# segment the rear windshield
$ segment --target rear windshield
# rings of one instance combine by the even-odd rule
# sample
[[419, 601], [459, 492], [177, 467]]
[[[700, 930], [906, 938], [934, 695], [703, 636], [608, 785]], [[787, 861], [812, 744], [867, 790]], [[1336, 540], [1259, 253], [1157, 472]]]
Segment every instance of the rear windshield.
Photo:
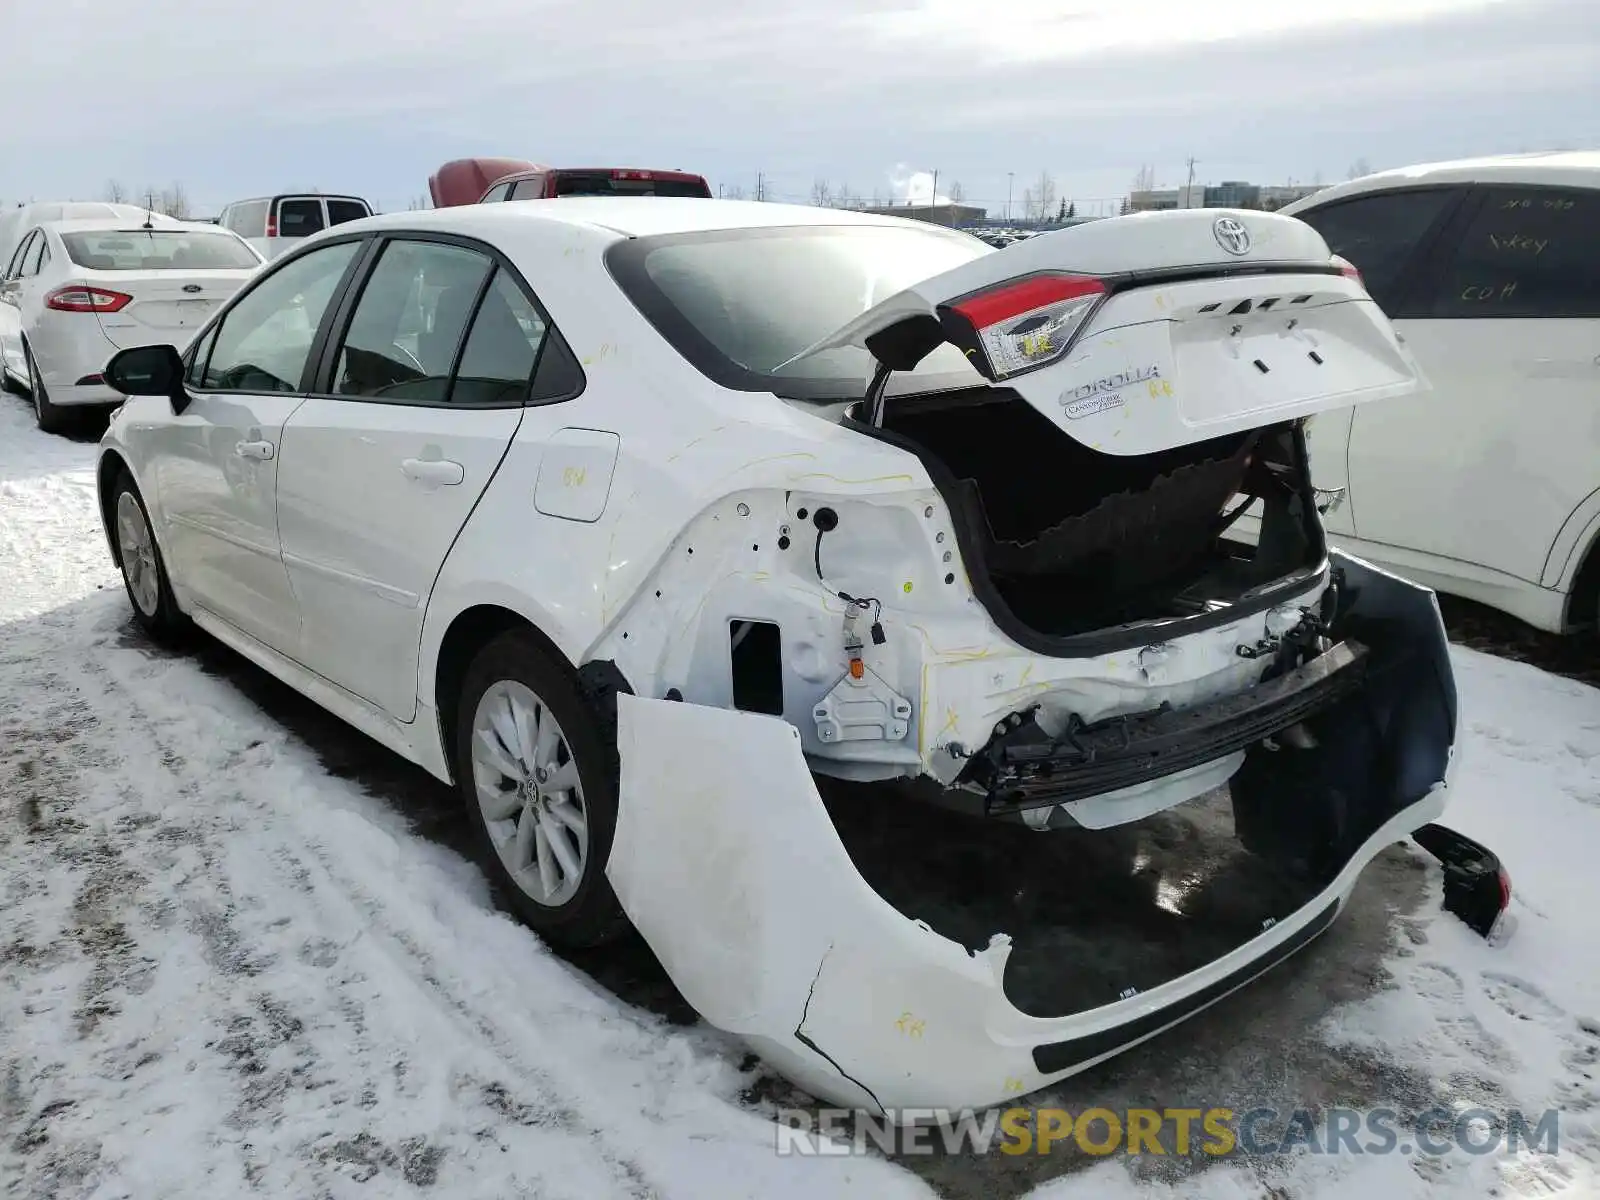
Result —
[[322, 202], [318, 199], [304, 198], [280, 200], [278, 204], [277, 234], [281, 237], [307, 237], [325, 228]]
[[709, 186], [702, 180], [645, 179], [615, 178], [608, 173], [596, 172], [592, 173], [560, 171], [556, 174], [556, 196], [632, 195], [705, 198], [710, 196]]
[[158, 230], [72, 232], [60, 234], [72, 263], [82, 268], [107, 271], [180, 269], [189, 270], [229, 269], [253, 269], [262, 261], [249, 247], [235, 236], [225, 232]]
[[366, 204], [362, 201], [352, 200], [330, 199], [327, 204], [330, 225], [336, 225], [362, 219], [371, 215]]
[[[860, 398], [870, 381], [875, 364], [866, 350], [847, 346], [789, 361], [803, 350], [904, 288], [994, 251], [972, 236], [930, 225], [925, 227], [779, 227], [635, 238], [615, 244], [607, 260], [620, 287], [666, 339], [700, 371], [725, 386], [822, 401]], [[924, 359], [917, 369], [894, 377], [890, 392], [927, 391], [971, 385], [980, 378], [958, 349], [945, 344]]]

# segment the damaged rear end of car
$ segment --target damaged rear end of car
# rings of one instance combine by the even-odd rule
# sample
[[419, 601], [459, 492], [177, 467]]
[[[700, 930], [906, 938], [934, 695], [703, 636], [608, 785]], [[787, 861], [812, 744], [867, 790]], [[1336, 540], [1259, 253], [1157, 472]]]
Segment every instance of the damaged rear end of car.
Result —
[[[1204, 211], [1097, 222], [977, 254], [880, 298], [831, 332], [768, 356], [762, 374], [795, 411], [851, 435], [839, 464], [745, 468], [683, 532], [614, 637], [595, 648], [633, 684], [617, 701], [621, 803], [607, 874], [620, 903], [691, 1005], [822, 1098], [877, 1109], [987, 1105], [1034, 1090], [1156, 1034], [1245, 984], [1328, 928], [1370, 860], [1441, 813], [1454, 758], [1457, 696], [1434, 594], [1326, 547], [1302, 424], [1315, 411], [1409, 394], [1417, 371], [1384, 316], [1309, 226], [1269, 214]], [[823, 384], [863, 357], [871, 364], [856, 395], [831, 395]], [[1232, 519], [1259, 500], [1262, 532], [1248, 544], [1228, 537]], [[717, 289], [682, 256], [669, 263], [704, 306]], [[649, 247], [628, 247], [623, 272], [646, 273]], [[644, 622], [638, 605], [672, 605]]]

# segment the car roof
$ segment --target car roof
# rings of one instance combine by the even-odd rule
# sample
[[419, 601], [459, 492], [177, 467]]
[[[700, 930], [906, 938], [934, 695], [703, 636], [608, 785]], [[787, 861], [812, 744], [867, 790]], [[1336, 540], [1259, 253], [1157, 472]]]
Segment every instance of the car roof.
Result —
[[1326, 188], [1286, 206], [1283, 211], [1290, 214], [1336, 200], [1378, 191], [1435, 184], [1497, 183], [1514, 185], [1600, 187], [1600, 150], [1520, 153], [1416, 164], [1379, 172]]
[[359, 202], [370, 207], [370, 205], [363, 197], [352, 194], [315, 192], [311, 191], [290, 191], [269, 195], [245, 198], [233, 201], [223, 206], [224, 209], [233, 207], [243, 204], [269, 202], [285, 199], [302, 199], [347, 200]]
[[801, 226], [902, 227], [909, 225], [932, 231], [944, 228], [903, 218], [816, 206], [688, 197], [566, 197], [465, 205], [384, 214], [334, 227], [338, 231], [397, 227], [468, 232], [487, 237], [536, 224], [566, 226], [575, 230], [602, 231], [625, 238], [723, 230]]

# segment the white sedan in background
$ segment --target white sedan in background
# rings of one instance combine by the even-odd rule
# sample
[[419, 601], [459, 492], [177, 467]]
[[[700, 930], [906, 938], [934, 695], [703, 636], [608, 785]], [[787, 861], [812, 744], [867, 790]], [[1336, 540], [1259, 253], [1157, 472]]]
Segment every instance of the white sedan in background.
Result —
[[1283, 210], [1316, 228], [1334, 252], [1352, 261], [1420, 365], [1430, 387], [1393, 404], [1328, 412], [1310, 424], [1317, 485], [1346, 497], [1325, 519], [1333, 541], [1350, 552], [1440, 590], [1494, 606], [1548, 632], [1594, 631], [1600, 623], [1600, 151], [1501, 156], [1403, 167], [1335, 185]]
[[0, 324], [0, 367], [7, 390], [27, 389], [41, 429], [57, 433], [68, 427], [75, 411], [117, 404], [125, 398], [105, 383], [102, 372], [108, 358], [121, 348], [187, 340], [265, 261], [239, 236], [208, 223], [98, 218], [45, 222], [24, 231], [0, 279], [0, 302], [10, 307], [16, 319]]
[[[987, 1105], [1037, 1089], [1195, 1013], [1308, 943], [1331, 924], [1369, 861], [1441, 813], [1455, 756], [1456, 706], [1447, 641], [1430, 591], [1327, 551], [1309, 483], [1301, 419], [1334, 404], [1381, 404], [1415, 389], [1416, 370], [1381, 312], [1308, 225], [1268, 213], [1189, 211], [1099, 221], [995, 250], [932, 224], [823, 208], [691, 199], [575, 199], [385, 214], [316, 234], [263, 269], [186, 344], [122, 350], [104, 368], [125, 402], [103, 437], [97, 480], [105, 530], [139, 623], [158, 637], [192, 623], [460, 791], [487, 869], [523, 918], [550, 940], [592, 946], [634, 923], [689, 1002], [815, 1094], [858, 1106]], [[1077, 896], [1036, 920], [1011, 905], [1014, 885], [978, 885], [931, 864], [918, 895], [848, 854], [812, 773], [868, 784], [917, 783], [971, 842], [1008, 850], [1057, 837]], [[878, 789], [852, 811], [907, 814], [894, 865], [912, 867], [937, 815]], [[1143, 857], [1146, 818], [1191, 828], [1202, 861]], [[1267, 530], [1255, 550], [1226, 539], [1229, 500], [1240, 489], [1263, 500]]]

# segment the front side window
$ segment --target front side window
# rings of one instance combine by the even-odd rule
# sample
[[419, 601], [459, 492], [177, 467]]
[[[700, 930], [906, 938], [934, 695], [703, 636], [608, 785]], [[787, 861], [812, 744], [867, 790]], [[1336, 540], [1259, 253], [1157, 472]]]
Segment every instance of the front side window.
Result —
[[343, 276], [362, 244], [355, 240], [319, 248], [271, 273], [243, 293], [224, 315], [200, 386], [210, 389], [257, 392], [298, 392], [317, 329]]
[[1587, 318], [1600, 316], [1600, 207], [1595, 192], [1546, 188], [1496, 188], [1488, 190], [1483, 204], [1461, 236], [1441, 274], [1429, 304], [1427, 315], [1442, 318]]
[[485, 203], [506, 201], [511, 187], [511, 183], [501, 183], [493, 187], [485, 194], [480, 202]]
[[444, 402], [462, 338], [493, 263], [482, 253], [452, 244], [395, 240], [386, 245], [356, 304], [336, 361], [333, 392], [338, 395], [407, 401]]
[[510, 200], [518, 200], [538, 198], [544, 198], [545, 190], [545, 177], [541, 175], [517, 181], [513, 185], [509, 196]]
[[326, 227], [322, 200], [313, 198], [282, 199], [278, 203], [277, 236], [288, 238], [306, 237], [321, 231]]
[[1393, 317], [1409, 281], [1403, 273], [1422, 241], [1460, 194], [1452, 189], [1436, 188], [1367, 195], [1296, 214], [1298, 218], [1315, 228], [1333, 252], [1347, 259], [1360, 271], [1367, 289], [1378, 305]]
[[122, 231], [62, 232], [61, 237], [70, 260], [79, 267], [102, 271], [189, 270], [227, 270], [252, 269], [260, 265], [259, 257], [235, 235], [225, 232], [200, 232], [184, 230], [144, 230]]

